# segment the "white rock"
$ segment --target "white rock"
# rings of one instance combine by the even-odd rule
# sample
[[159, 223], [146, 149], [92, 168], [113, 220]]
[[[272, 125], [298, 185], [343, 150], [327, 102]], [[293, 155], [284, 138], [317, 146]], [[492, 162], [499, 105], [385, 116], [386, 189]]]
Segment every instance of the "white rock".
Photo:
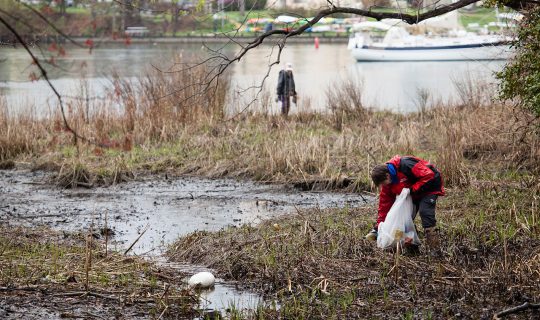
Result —
[[215, 280], [215, 278], [213, 274], [209, 272], [199, 272], [191, 277], [188, 282], [189, 287], [196, 288], [208, 288], [214, 286]]

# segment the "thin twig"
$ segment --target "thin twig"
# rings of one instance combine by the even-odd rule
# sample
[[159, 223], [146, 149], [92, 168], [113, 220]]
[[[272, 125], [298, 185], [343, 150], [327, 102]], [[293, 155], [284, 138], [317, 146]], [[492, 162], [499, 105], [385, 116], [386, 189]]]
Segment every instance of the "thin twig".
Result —
[[150, 225], [148, 224], [146, 227], [136, 239], [128, 248], [128, 249], [125, 250], [124, 255], [126, 255], [139, 240], [144, 234], [148, 229]]
[[533, 303], [525, 302], [524, 304], [504, 310], [494, 315], [493, 319], [496, 320], [511, 314], [513, 314], [529, 309], [537, 310], [540, 309], [540, 303], [535, 304]]

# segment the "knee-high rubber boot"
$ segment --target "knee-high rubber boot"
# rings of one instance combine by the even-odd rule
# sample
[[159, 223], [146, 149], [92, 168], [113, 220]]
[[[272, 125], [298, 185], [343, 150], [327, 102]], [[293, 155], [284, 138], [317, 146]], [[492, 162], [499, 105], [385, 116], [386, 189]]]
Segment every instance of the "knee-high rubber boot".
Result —
[[436, 250], [440, 248], [440, 243], [438, 231], [437, 231], [435, 227], [425, 228], [424, 230], [426, 242], [426, 245], [431, 249], [432, 249]]

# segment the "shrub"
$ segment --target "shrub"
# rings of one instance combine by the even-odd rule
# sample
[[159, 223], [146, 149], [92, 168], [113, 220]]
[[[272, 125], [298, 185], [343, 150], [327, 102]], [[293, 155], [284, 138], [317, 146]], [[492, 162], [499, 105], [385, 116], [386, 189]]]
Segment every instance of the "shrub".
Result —
[[504, 100], [514, 100], [523, 107], [533, 112], [537, 117], [540, 117], [540, 60], [537, 59], [540, 54], [540, 8], [534, 8], [526, 16], [519, 27], [516, 40], [511, 44], [517, 51], [515, 58], [501, 72], [497, 73], [497, 78], [501, 80], [499, 91], [500, 97]]

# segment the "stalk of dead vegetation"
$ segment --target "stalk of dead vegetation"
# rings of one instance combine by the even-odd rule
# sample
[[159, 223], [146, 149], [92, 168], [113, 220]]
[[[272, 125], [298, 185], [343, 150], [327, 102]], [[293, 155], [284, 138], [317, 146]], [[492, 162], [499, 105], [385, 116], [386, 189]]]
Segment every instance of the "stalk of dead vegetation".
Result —
[[105, 225], [104, 227], [105, 245], [105, 258], [107, 258], [108, 254], [108, 243], [109, 237], [108, 220], [108, 210], [105, 210], [105, 214], [104, 221]]
[[94, 220], [95, 206], [91, 216], [91, 222], [89, 230], [89, 232], [86, 237], [86, 246], [85, 273], [85, 288], [87, 291], [90, 289], [89, 284], [89, 273], [92, 267], [92, 259], [93, 237], [93, 228]]
[[128, 255], [126, 254], [130, 252], [133, 247], [140, 239], [143, 236], [150, 226], [149, 223], [143, 230], [140, 234], [132, 243], [124, 252], [124, 255]]

